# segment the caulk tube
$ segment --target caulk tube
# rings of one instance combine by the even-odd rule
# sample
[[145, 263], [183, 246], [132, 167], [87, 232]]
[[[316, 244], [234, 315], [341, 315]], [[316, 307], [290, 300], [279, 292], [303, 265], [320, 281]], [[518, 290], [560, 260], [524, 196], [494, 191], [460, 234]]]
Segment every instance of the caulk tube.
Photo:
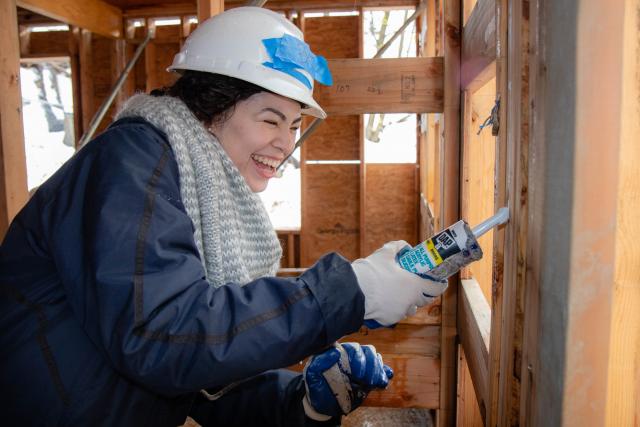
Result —
[[509, 217], [507, 208], [501, 208], [498, 213], [471, 230], [468, 224], [462, 219], [429, 239], [410, 249], [408, 248], [399, 252], [396, 259], [402, 268], [426, 278], [434, 280], [444, 280], [456, 273], [463, 267], [482, 258], [483, 252], [476, 239], [496, 226], [505, 223]]

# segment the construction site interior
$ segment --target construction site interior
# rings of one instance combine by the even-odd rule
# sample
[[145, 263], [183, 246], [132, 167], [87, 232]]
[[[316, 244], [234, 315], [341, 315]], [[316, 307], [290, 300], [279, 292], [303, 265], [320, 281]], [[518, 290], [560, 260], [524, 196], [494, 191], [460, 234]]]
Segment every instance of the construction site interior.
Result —
[[[280, 276], [297, 276], [326, 252], [337, 251], [350, 260], [366, 256], [386, 242], [401, 239], [415, 245], [462, 218], [474, 226], [506, 206], [511, 220], [479, 238], [485, 256], [450, 279], [447, 293], [394, 328], [366, 329], [343, 339], [374, 345], [396, 373], [387, 390], [371, 392], [363, 407], [346, 417], [343, 425], [356, 426], [640, 426], [640, 86], [640, 0], [601, 1], [501, 0], [273, 0], [252, 3], [281, 13], [301, 29], [312, 50], [328, 59], [334, 85], [316, 87], [314, 97], [329, 115], [325, 121], [304, 119], [301, 134], [307, 139], [285, 167], [278, 193], [290, 196], [287, 200], [264, 194], [283, 248]], [[177, 76], [166, 70], [186, 38], [204, 18], [247, 3], [236, 0], [3, 0], [0, 7], [0, 79], [0, 236], [37, 186], [83, 143], [83, 136], [106, 129], [125, 100], [134, 94], [170, 85]], [[132, 67], [118, 91], [113, 90], [129, 63]], [[55, 164], [37, 172], [37, 164], [53, 160]]]

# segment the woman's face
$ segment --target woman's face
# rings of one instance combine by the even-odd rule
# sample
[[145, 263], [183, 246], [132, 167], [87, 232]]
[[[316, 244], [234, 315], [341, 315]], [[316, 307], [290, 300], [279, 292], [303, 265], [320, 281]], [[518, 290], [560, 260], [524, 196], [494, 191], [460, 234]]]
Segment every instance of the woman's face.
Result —
[[301, 106], [297, 101], [267, 92], [260, 92], [243, 101], [237, 103], [231, 117], [223, 123], [211, 126], [210, 130], [218, 139], [228, 155], [239, 170], [253, 192], [262, 192], [267, 186], [268, 182], [276, 173], [276, 168], [291, 152], [295, 144], [295, 134], [301, 123]]

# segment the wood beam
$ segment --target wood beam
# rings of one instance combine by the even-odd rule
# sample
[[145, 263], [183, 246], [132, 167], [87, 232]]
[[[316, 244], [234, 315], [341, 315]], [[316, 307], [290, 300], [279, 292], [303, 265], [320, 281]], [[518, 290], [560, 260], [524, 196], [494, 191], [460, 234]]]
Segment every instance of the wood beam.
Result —
[[223, 12], [225, 4], [224, 0], [197, 0], [197, 14], [198, 22], [201, 23], [207, 19], [213, 16]]
[[[88, 30], [80, 28], [77, 41], [79, 48], [78, 54], [80, 71], [80, 90], [82, 114], [82, 129], [83, 133], [88, 130], [92, 118], [96, 110], [94, 103], [93, 65], [92, 33]], [[81, 135], [76, 137], [80, 139]]]
[[23, 128], [21, 91], [20, 86], [20, 67], [19, 63], [20, 53], [16, 6], [15, 0], [5, 0], [0, 3], [0, 50], [2, 57], [0, 64], [0, 126], [0, 238], [4, 237], [11, 221], [28, 199], [25, 149]]
[[499, 376], [498, 387], [498, 403], [496, 419], [498, 425], [517, 425], [520, 406], [520, 395], [522, 387], [522, 379], [528, 372], [522, 364], [521, 350], [523, 343], [523, 320], [525, 311], [530, 308], [524, 302], [524, 296], [527, 288], [526, 277], [526, 253], [528, 234], [528, 198], [521, 195], [528, 194], [529, 184], [529, 117], [530, 109], [529, 86], [529, 12], [524, 2], [509, 2], [503, 13], [507, 13], [507, 41], [501, 44], [507, 51], [507, 69], [500, 72], [507, 75], [502, 81], [501, 94], [501, 105], [505, 114], [500, 118], [504, 132], [499, 135], [498, 151], [503, 151], [506, 164], [504, 180], [504, 196], [499, 195], [497, 199], [506, 201], [509, 207], [511, 218], [504, 228], [494, 233], [504, 235], [504, 266], [502, 278], [502, 286], [496, 286], [502, 290], [502, 303]]
[[[631, 318], [620, 317], [627, 310], [637, 316], [638, 291], [637, 212], [629, 217], [638, 200], [637, 157], [625, 157], [637, 154], [638, 50], [638, 0], [626, 2], [531, 2], [541, 8], [536, 32], [542, 43], [539, 60], [534, 66], [545, 87], [545, 96], [531, 104], [543, 120], [543, 128], [533, 119], [535, 136], [531, 139], [536, 161], [531, 163], [536, 179], [531, 185], [541, 187], [544, 193], [541, 218], [529, 217], [540, 224], [538, 277], [539, 315], [536, 323], [526, 326], [537, 334], [535, 353], [527, 356], [527, 360], [539, 360], [529, 371], [535, 388], [533, 406], [527, 416], [527, 425], [634, 425], [638, 419], [638, 394], [622, 394], [638, 387], [638, 324]], [[593, 23], [598, 23], [597, 38], [593, 33]]]
[[[359, 0], [347, 3], [336, 0], [309, 0], [287, 1], [276, 1], [270, 0], [263, 7], [276, 11], [288, 12], [293, 10], [298, 11], [332, 11], [357, 10], [360, 8], [395, 8], [418, 5], [418, 1], [412, 0]], [[123, 10], [124, 18], [154, 17], [169, 16], [197, 15], [198, 7], [192, 3], [170, 3], [151, 6], [145, 6], [130, 8]], [[246, 0], [228, 0], [224, 2], [224, 9], [230, 9], [246, 5]]]
[[[270, 0], [264, 6], [273, 10], [292, 10], [315, 11], [342, 10], [340, 9], [358, 10], [358, 8], [390, 8], [406, 6], [415, 6], [420, 2], [416, 0], [355, 0], [347, 2], [338, 0], [296, 0], [286, 1]], [[228, 8], [241, 6], [245, 4], [247, 0], [227, 0], [224, 5]]]
[[[461, 13], [459, 0], [444, 0], [442, 18], [442, 34], [444, 49], [444, 68], [446, 72], [444, 76], [444, 145], [442, 149], [442, 216], [442, 224], [446, 226], [455, 223], [459, 218], [460, 176], [460, 57], [461, 31]], [[458, 274], [449, 279], [449, 287], [442, 297], [442, 316], [441, 383], [440, 406], [437, 415], [437, 427], [455, 426], [456, 378], [457, 362], [456, 347], [457, 325], [456, 319], [457, 315]]]
[[58, 0], [54, 1], [46, 0], [16, 0], [18, 6], [67, 24], [77, 26], [95, 33], [108, 37], [115, 38], [119, 38], [123, 37], [122, 25], [122, 11], [116, 7], [109, 4], [102, 0]]
[[[504, 376], [509, 376], [510, 373], [502, 371], [503, 364], [508, 363], [503, 357], [503, 346], [509, 346], [510, 335], [508, 335], [510, 325], [504, 324], [504, 319], [512, 317], [514, 289], [515, 284], [510, 280], [505, 282], [505, 269], [512, 271], [513, 263], [511, 258], [505, 260], [507, 241], [505, 227], [493, 231], [493, 274], [491, 298], [492, 302], [491, 323], [491, 345], [489, 363], [488, 405], [485, 420], [486, 425], [492, 426], [497, 424], [499, 417], [499, 407], [502, 390], [500, 386]], [[507, 128], [511, 118], [507, 113], [507, 106], [511, 94], [509, 90], [510, 80], [508, 73], [508, 65], [509, 53], [516, 54], [515, 50], [511, 53], [508, 47], [508, 0], [495, 0], [494, 11], [496, 30], [496, 44], [501, 47], [496, 53], [496, 98], [500, 100], [498, 137], [496, 138], [494, 212], [497, 212], [500, 207], [509, 206], [511, 214], [513, 207], [512, 195], [509, 186], [513, 183], [512, 147], [520, 141], [508, 141]], [[509, 224], [509, 233], [514, 230], [514, 221]], [[513, 248], [513, 242], [509, 242], [510, 251]]]
[[475, 279], [462, 279], [458, 304], [458, 313], [459, 333], [476, 394], [483, 419], [485, 418], [487, 404], [489, 379], [489, 352], [491, 320], [491, 310], [485, 297], [479, 285]]
[[611, 337], [609, 343], [608, 384], [606, 410], [606, 426], [610, 427], [636, 424], [640, 422], [640, 245], [635, 243], [640, 239], [640, 222], [637, 215], [640, 210], [640, 170], [637, 166], [637, 161], [640, 157], [640, 145], [637, 140], [640, 133], [640, 121], [637, 116], [640, 111], [640, 39], [638, 35], [640, 31], [640, 0], [625, 2], [624, 25], [622, 77], [622, 102], [617, 194], [616, 235], [616, 258], [614, 266], [614, 282], [612, 297]]
[[71, 72], [71, 87], [73, 99], [74, 131], [74, 146], [78, 149], [77, 144], [83, 132], [83, 121], [82, 94], [81, 92], [82, 84], [80, 60], [80, 28], [71, 26], [68, 36], [68, 47]]
[[443, 59], [435, 58], [366, 59], [349, 59], [329, 60], [329, 67], [333, 73], [334, 82], [332, 86], [317, 85], [315, 94], [319, 102], [328, 113], [336, 115], [370, 113], [410, 113], [441, 112], [443, 108]]
[[475, 86], [479, 87], [495, 74], [485, 70], [495, 61], [496, 55], [496, 15], [495, 10], [496, 4], [496, 0], [478, 0], [466, 24], [463, 29], [462, 38], [462, 58], [461, 87], [474, 90], [468, 86], [475, 80], [479, 79]]

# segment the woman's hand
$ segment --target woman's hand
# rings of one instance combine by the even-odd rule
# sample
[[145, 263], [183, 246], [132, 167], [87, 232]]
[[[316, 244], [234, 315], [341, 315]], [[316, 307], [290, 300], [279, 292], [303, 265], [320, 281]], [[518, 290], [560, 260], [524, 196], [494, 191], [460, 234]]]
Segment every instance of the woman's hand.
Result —
[[447, 281], [437, 281], [423, 278], [400, 267], [396, 259], [397, 253], [409, 245], [404, 241], [393, 241], [387, 243], [368, 257], [354, 261], [352, 265], [360, 287], [365, 296], [365, 324], [370, 327], [391, 326], [404, 318], [415, 314], [417, 308], [428, 304], [437, 296], [443, 293], [447, 287]]
[[305, 412], [308, 417], [318, 421], [325, 421], [330, 418], [348, 414], [360, 406], [370, 391], [374, 389], [385, 389], [393, 375], [391, 368], [383, 364], [381, 356], [372, 345], [361, 345], [357, 343], [336, 344], [332, 348], [319, 355], [314, 356], [307, 362], [303, 373], [305, 384], [306, 394], [303, 400]]

